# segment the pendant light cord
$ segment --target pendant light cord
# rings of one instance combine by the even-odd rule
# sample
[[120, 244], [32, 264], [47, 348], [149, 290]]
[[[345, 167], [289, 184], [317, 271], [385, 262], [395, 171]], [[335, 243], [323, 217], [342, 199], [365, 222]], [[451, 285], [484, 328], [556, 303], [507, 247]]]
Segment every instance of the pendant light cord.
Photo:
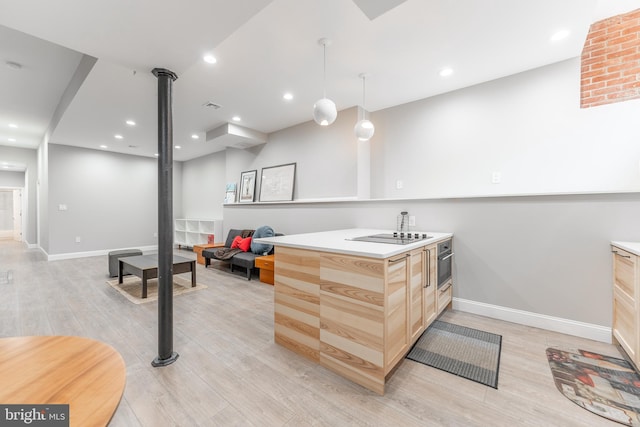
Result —
[[326, 98], [326, 43], [327, 42], [323, 43], [323, 98]]
[[365, 81], [366, 77], [363, 73], [362, 78], [363, 93], [362, 100], [362, 119], [365, 120], [366, 118], [365, 98], [366, 89], [365, 86]]

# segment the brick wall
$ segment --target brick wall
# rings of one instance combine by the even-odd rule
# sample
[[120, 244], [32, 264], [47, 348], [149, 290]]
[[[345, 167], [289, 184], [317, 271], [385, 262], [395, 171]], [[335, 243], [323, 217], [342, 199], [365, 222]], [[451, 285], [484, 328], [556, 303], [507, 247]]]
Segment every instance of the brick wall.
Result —
[[591, 25], [582, 53], [581, 62], [581, 108], [585, 108], [640, 98], [640, 9], [596, 22]]

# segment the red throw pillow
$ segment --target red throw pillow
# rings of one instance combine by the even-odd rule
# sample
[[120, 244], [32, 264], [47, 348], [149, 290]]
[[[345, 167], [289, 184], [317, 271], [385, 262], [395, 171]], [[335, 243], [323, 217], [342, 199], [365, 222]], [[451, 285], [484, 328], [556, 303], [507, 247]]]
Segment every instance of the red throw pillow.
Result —
[[231, 245], [231, 248], [239, 248], [239, 244], [242, 239], [241, 236], [236, 236], [233, 241]]
[[250, 248], [252, 238], [250, 237], [244, 238], [244, 239], [240, 236], [236, 236], [233, 241], [231, 246], [232, 250], [234, 248], [238, 248], [242, 250], [243, 252], [247, 252]]
[[250, 237], [246, 237], [248, 238], [242, 239], [240, 240], [239, 244], [239, 248], [244, 252], [245, 252], [249, 251], [251, 244], [252, 238]]

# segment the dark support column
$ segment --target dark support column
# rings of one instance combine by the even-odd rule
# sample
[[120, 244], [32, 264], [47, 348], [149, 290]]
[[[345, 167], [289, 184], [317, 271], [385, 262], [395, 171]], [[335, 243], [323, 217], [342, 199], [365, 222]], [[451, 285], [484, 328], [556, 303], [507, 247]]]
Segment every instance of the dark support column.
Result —
[[158, 187], [158, 355], [152, 362], [152, 366], [157, 367], [168, 365], [176, 361], [179, 356], [173, 349], [173, 236], [174, 232], [173, 215], [172, 181], [173, 173], [173, 139], [172, 116], [172, 84], [178, 77], [171, 70], [156, 68], [151, 71], [158, 80]]

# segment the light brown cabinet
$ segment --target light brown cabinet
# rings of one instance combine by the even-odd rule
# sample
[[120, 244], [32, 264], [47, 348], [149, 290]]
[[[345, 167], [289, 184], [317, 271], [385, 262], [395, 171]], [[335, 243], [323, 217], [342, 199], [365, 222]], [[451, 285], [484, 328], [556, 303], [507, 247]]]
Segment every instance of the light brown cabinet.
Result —
[[640, 307], [639, 301], [640, 293], [640, 266], [637, 255], [612, 245], [613, 267], [613, 316], [612, 333], [614, 340], [618, 342], [636, 366], [640, 366], [639, 350], [640, 336], [639, 311]]
[[385, 378], [403, 358], [428, 325], [437, 317], [439, 304], [436, 288], [436, 245], [425, 248], [419, 248], [384, 259], [308, 250], [279, 246], [275, 255], [275, 295], [274, 336], [276, 342], [375, 392], [384, 394]]

